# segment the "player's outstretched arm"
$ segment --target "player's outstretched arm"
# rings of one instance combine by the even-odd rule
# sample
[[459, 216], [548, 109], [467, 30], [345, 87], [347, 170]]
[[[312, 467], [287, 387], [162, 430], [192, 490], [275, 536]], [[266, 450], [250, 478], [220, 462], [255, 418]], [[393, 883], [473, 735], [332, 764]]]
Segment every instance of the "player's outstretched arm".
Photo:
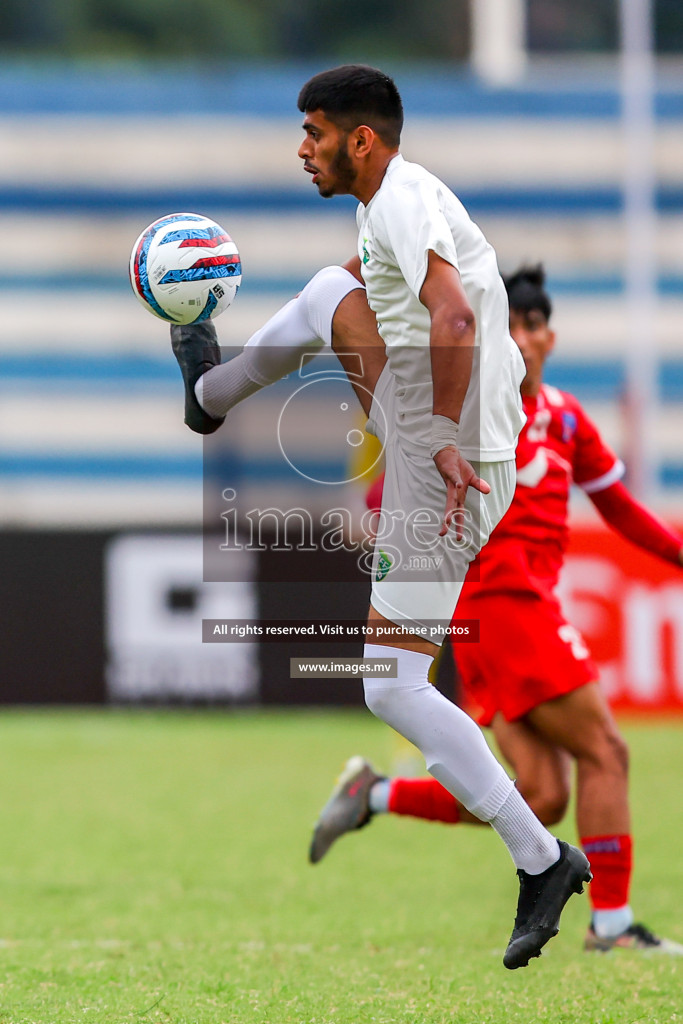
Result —
[[669, 562], [683, 565], [683, 537], [664, 523], [631, 495], [623, 483], [619, 481], [604, 489], [588, 494], [604, 520], [620, 534], [641, 548]]
[[475, 338], [475, 320], [456, 268], [434, 252], [430, 250], [426, 275], [419, 297], [431, 315], [430, 350], [433, 384], [433, 410], [431, 454], [447, 488], [447, 499], [440, 535], [444, 535], [455, 518], [457, 536], [461, 533], [461, 516], [468, 487], [472, 486], [484, 493], [491, 491], [489, 485], [478, 477], [470, 463], [463, 457], [457, 446], [458, 425], [471, 376]]

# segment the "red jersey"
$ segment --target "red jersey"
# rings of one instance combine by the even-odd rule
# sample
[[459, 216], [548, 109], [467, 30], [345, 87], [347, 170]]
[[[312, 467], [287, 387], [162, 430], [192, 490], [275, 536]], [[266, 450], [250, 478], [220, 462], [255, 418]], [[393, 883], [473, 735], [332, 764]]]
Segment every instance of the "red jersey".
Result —
[[596, 427], [587, 416], [576, 398], [544, 383], [537, 397], [524, 397], [523, 403], [527, 421], [520, 434], [516, 453], [517, 484], [512, 504], [479, 555], [480, 576], [485, 592], [538, 591], [546, 595], [555, 588], [568, 542], [568, 507], [571, 484], [575, 483], [591, 494], [612, 485], [623, 475], [624, 465], [602, 440]]

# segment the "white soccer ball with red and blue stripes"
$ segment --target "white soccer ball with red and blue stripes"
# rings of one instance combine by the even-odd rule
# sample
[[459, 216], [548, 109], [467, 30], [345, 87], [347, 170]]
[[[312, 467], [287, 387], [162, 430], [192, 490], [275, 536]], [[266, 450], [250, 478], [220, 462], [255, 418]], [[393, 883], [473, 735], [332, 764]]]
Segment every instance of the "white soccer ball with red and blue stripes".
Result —
[[230, 306], [241, 284], [241, 262], [237, 246], [226, 230], [209, 218], [195, 213], [173, 213], [156, 220], [141, 233], [132, 250], [129, 269], [132, 288], [139, 300], [149, 312], [169, 322], [185, 325], [216, 317]]

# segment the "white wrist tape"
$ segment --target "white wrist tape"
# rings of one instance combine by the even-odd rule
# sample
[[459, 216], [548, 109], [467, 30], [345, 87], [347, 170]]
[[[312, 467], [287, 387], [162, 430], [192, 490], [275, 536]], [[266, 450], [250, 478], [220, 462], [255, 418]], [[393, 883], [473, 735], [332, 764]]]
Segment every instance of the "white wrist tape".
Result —
[[454, 421], [448, 417], [436, 414], [432, 416], [431, 427], [431, 433], [430, 454], [432, 458], [440, 451], [447, 446], [457, 446], [459, 425]]

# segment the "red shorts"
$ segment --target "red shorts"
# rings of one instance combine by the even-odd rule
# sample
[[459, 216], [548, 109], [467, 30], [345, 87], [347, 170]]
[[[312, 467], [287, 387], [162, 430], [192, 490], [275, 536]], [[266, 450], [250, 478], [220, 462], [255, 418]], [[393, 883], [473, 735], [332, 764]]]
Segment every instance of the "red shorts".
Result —
[[465, 586], [455, 616], [464, 619], [478, 619], [480, 623], [480, 642], [476, 644], [453, 644], [454, 656], [466, 700], [472, 707], [468, 707], [481, 725], [489, 725], [497, 711], [508, 721], [519, 719], [536, 706], [572, 691], [598, 678], [598, 671], [579, 632], [567, 622], [557, 601], [531, 592], [503, 593], [469, 597]]

